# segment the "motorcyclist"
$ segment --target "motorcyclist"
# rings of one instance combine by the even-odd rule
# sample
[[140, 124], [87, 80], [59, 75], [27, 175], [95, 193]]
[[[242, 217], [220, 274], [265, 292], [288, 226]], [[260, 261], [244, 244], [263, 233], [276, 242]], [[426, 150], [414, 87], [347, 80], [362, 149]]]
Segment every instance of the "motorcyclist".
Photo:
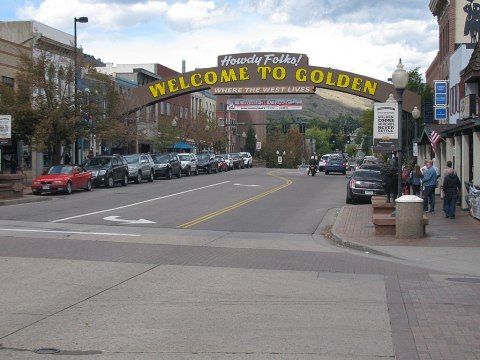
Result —
[[315, 171], [317, 170], [317, 166], [318, 164], [315, 158], [316, 157], [312, 155], [309, 161], [309, 168], [307, 172], [307, 175], [310, 175], [312, 165], [314, 167]]

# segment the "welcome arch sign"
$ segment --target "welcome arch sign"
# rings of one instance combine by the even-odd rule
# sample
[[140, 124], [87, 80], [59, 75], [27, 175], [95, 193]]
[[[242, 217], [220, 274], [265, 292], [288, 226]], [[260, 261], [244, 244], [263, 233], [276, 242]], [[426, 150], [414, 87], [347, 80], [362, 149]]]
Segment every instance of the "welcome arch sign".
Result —
[[[200, 69], [167, 77], [131, 90], [125, 100], [124, 109], [128, 112], [133, 112], [146, 106], [178, 96], [194, 92], [208, 89], [213, 93], [219, 95], [302, 94], [314, 93], [316, 88], [321, 88], [348, 93], [370, 99], [377, 102], [385, 102], [390, 93], [396, 95], [396, 91], [392, 84], [365, 76], [345, 71], [329, 68], [310, 66], [307, 55], [294, 53], [258, 52], [256, 53], [241, 53], [218, 56], [217, 67]], [[406, 90], [403, 98], [405, 111], [411, 112], [415, 106], [420, 107], [421, 100], [419, 94]]]

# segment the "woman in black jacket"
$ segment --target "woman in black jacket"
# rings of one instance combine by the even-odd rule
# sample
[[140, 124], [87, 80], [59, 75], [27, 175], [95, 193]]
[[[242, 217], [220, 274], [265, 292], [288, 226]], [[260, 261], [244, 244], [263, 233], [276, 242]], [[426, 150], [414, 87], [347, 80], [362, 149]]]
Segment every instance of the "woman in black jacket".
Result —
[[443, 188], [445, 199], [445, 216], [448, 218], [455, 219], [455, 211], [458, 194], [458, 192], [461, 188], [461, 183], [457, 175], [452, 168], [448, 168], [448, 174], [444, 178], [443, 184]]

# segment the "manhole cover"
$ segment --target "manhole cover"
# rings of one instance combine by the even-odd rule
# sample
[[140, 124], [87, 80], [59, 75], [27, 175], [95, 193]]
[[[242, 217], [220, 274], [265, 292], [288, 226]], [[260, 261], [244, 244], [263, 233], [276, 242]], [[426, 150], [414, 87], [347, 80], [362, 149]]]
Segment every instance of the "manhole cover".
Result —
[[459, 282], [472, 283], [480, 283], [480, 278], [446, 278], [446, 280], [451, 281]]
[[51, 348], [41, 348], [33, 351], [34, 353], [39, 354], [56, 354], [60, 352], [60, 350], [59, 349]]

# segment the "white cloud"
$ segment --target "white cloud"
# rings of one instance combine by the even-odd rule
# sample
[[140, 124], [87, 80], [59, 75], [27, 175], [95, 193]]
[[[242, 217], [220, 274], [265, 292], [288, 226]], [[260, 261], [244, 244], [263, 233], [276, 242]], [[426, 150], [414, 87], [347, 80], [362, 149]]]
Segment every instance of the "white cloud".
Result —
[[180, 71], [182, 58], [187, 61], [187, 69], [216, 66], [217, 56], [230, 53], [271, 51], [303, 53], [310, 57], [310, 65], [336, 68], [384, 80], [390, 77], [400, 56], [408, 70], [418, 67], [423, 74], [435, 56], [438, 46], [438, 25], [423, 0], [406, 0], [394, 3], [377, 0], [215, 0], [149, 0], [145, 1], [129, 0], [108, 1], [104, 0], [36, 0], [38, 5], [27, 4], [17, 11], [19, 18], [36, 20], [69, 33], [73, 33], [73, 17], [89, 16], [89, 23], [77, 28], [80, 43], [86, 52], [106, 62], [121, 63], [159, 63]]

